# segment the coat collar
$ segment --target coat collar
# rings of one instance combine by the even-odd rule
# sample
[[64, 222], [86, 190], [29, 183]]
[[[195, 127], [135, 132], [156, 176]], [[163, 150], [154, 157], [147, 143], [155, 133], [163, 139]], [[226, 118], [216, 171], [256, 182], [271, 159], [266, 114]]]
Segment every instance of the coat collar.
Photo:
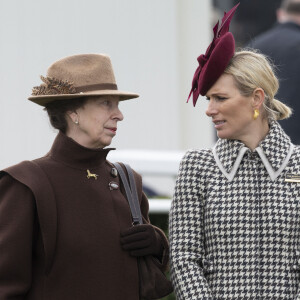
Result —
[[106, 157], [109, 151], [115, 148], [93, 149], [87, 148], [79, 144], [72, 139], [61, 132], [59, 132], [56, 138], [48, 155], [50, 155], [54, 160], [59, 161], [69, 166], [82, 169], [92, 169], [97, 167], [101, 165], [106, 161]]
[[[265, 138], [253, 152], [253, 155], [258, 154], [264, 165], [270, 177], [273, 181], [277, 178], [287, 165], [293, 151], [294, 146], [291, 142], [290, 139], [284, 132], [280, 125], [276, 121], [272, 121], [270, 125], [270, 129], [268, 134]], [[229, 181], [232, 181], [245, 154], [246, 153], [251, 154], [251, 150], [244, 145], [241, 141], [235, 140], [219, 139], [213, 149], [214, 157], [218, 166], [222, 172]]]

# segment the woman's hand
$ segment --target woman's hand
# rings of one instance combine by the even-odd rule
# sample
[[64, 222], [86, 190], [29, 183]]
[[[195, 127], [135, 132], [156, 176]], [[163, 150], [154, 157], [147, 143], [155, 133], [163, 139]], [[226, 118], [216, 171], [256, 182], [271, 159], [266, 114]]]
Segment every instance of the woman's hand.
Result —
[[143, 224], [141, 225], [137, 225], [126, 229], [121, 232], [121, 241], [122, 249], [130, 252], [130, 255], [135, 256], [140, 256], [153, 255], [160, 256], [162, 252], [162, 244], [160, 239], [160, 235], [156, 232], [153, 226], [149, 224]]

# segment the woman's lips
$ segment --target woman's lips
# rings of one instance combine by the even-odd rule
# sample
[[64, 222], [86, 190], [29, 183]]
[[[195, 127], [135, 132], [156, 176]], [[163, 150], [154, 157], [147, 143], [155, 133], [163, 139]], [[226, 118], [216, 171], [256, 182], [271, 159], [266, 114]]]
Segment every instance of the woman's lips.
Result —
[[220, 129], [225, 123], [225, 121], [221, 120], [219, 121], [213, 121], [215, 125], [216, 130], [217, 129]]
[[115, 134], [116, 134], [117, 128], [105, 128], [107, 129]]

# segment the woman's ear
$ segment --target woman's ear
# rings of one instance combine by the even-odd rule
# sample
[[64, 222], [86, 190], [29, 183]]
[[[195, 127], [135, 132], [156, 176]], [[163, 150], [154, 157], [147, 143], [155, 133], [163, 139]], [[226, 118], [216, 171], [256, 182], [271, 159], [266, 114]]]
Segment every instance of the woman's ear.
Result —
[[77, 125], [79, 122], [79, 120], [78, 115], [76, 111], [67, 111], [66, 114], [67, 116], [72, 122], [73, 123]]
[[253, 98], [252, 103], [253, 109], [260, 109], [260, 107], [261, 107], [263, 103], [265, 98], [265, 94], [263, 89], [261, 88], [256, 88], [253, 93]]

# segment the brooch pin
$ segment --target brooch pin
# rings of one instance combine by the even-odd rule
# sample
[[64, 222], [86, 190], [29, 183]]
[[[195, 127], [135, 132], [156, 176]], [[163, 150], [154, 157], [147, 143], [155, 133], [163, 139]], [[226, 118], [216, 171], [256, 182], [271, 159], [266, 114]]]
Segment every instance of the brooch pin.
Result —
[[300, 183], [300, 175], [292, 174], [286, 174], [285, 178], [285, 182], [296, 182]]
[[87, 178], [89, 179], [93, 177], [96, 181], [97, 179], [97, 178], [99, 175], [91, 173], [88, 168], [87, 171]]

